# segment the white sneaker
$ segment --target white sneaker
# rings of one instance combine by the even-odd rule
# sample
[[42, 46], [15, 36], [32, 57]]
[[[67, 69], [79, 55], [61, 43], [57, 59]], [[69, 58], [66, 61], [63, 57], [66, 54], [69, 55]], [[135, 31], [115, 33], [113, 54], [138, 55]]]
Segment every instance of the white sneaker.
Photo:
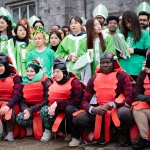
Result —
[[45, 129], [45, 131], [44, 131], [42, 136], [40, 140], [40, 141], [47, 142], [53, 137], [52, 131]]
[[72, 138], [71, 134], [68, 134], [65, 138], [64, 140], [68, 142], [69, 142], [73, 139]]
[[13, 132], [8, 132], [8, 133], [4, 139], [5, 140], [10, 141], [14, 141], [14, 139]]
[[79, 146], [81, 142], [81, 141], [75, 138], [72, 138], [72, 140], [69, 144], [70, 148], [71, 147]]

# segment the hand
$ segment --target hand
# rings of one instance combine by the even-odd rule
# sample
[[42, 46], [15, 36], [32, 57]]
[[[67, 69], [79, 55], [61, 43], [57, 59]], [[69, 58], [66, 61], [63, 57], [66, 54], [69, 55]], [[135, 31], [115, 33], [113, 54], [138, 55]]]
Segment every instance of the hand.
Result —
[[56, 101], [49, 107], [48, 108], [48, 113], [50, 116], [54, 116], [55, 115], [55, 111], [57, 106], [57, 102]]
[[123, 55], [123, 53], [121, 53], [118, 55], [122, 58], [124, 58]]
[[76, 56], [72, 56], [72, 62], [76, 62], [78, 59], [78, 57]]
[[8, 112], [10, 108], [7, 106], [5, 106], [1, 108], [0, 111], [0, 115], [4, 115]]
[[134, 54], [134, 49], [133, 48], [129, 48], [129, 50], [130, 54]]
[[98, 107], [94, 107], [92, 108], [92, 112], [94, 112], [96, 114], [98, 114], [102, 116], [107, 112], [107, 110], [101, 106], [96, 106]]
[[109, 103], [107, 103], [105, 104], [101, 107], [107, 110], [111, 109], [110, 108], [110, 107]]
[[24, 114], [24, 118], [25, 120], [30, 118], [30, 114], [28, 110], [26, 108], [23, 112]]

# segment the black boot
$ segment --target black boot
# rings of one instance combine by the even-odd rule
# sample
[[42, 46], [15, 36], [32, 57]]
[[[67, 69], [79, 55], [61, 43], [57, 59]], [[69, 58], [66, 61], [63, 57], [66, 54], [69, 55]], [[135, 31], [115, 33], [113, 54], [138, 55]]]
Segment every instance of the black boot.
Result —
[[147, 139], [143, 139], [141, 138], [139, 142], [133, 145], [133, 149], [136, 150], [141, 150], [145, 148], [149, 145], [149, 141]]

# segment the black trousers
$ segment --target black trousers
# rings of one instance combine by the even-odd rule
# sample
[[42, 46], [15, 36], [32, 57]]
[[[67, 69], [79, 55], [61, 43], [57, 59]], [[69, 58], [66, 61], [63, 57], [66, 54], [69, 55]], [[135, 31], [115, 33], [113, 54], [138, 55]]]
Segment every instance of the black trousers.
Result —
[[[130, 131], [131, 126], [132, 128], [133, 122], [133, 118], [132, 113], [128, 107], [123, 106], [118, 109], [118, 116], [120, 120], [121, 124], [121, 135], [124, 136], [129, 135]], [[97, 115], [93, 115], [87, 112], [84, 112], [82, 113], [77, 116], [73, 117], [73, 125], [76, 127], [77, 126], [81, 128], [81, 129], [85, 129], [90, 131], [94, 131], [95, 121], [95, 116]], [[81, 132], [78, 132], [78, 138], [80, 133]]]

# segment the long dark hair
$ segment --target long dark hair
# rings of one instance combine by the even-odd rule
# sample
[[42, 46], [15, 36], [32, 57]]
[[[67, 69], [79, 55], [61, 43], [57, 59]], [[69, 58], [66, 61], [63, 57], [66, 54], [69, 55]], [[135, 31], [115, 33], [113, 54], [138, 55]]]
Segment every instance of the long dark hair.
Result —
[[26, 44], [27, 46], [29, 43], [29, 37], [27, 28], [22, 24], [17, 24], [17, 25], [14, 31], [16, 35], [17, 39], [18, 38], [17, 31], [19, 26], [23, 27], [24, 28], [26, 32], [26, 37], [25, 35], [24, 41]]
[[[90, 20], [89, 18], [86, 24], [86, 28], [87, 38], [87, 48], [89, 49], [93, 49], [94, 47], [94, 46], [93, 42], [95, 37], [94, 28], [94, 21], [97, 19], [92, 18]], [[103, 53], [105, 51], [106, 47], [104, 41], [103, 35], [101, 31], [98, 36], [99, 36], [100, 42], [100, 46], [101, 46]]]
[[135, 41], [139, 41], [141, 37], [141, 29], [139, 21], [137, 15], [136, 16], [135, 12], [131, 11], [125, 11], [122, 16], [121, 31], [121, 32], [124, 36], [126, 40], [128, 33], [128, 31], [130, 31], [126, 26], [125, 22], [127, 21], [131, 23], [131, 31], [134, 37]]
[[[4, 16], [0, 16], [0, 19], [4, 19], [6, 21], [8, 26], [7, 27], [7, 35], [8, 39], [12, 38], [12, 29], [13, 31], [12, 27], [12, 23], [9, 19], [8, 21], [8, 17]], [[1, 36], [1, 31], [0, 34]]]

